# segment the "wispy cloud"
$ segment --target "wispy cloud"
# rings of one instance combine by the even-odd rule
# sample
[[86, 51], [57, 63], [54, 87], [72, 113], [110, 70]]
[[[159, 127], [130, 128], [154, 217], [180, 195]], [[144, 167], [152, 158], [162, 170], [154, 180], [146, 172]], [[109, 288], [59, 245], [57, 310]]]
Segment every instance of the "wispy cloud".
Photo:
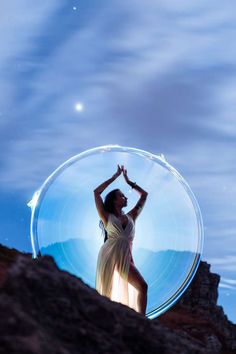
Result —
[[219, 286], [220, 288], [234, 290], [236, 291], [236, 287], [226, 284], [222, 283], [220, 283]]
[[227, 283], [231, 285], [235, 285], [236, 287], [236, 278], [234, 279], [227, 278], [223, 277], [221, 277], [221, 281]]
[[221, 281], [220, 282], [219, 287], [222, 288], [228, 289], [236, 291], [236, 279], [232, 279], [223, 277], [221, 277]]
[[[0, 176], [1, 188], [15, 193], [32, 194], [53, 171], [67, 159], [82, 151], [99, 145], [116, 144], [136, 147], [156, 153], [164, 153], [168, 160], [185, 178], [194, 192], [202, 211], [205, 229], [204, 257], [219, 272], [232, 274], [236, 269], [236, 260], [234, 254], [236, 229], [235, 216], [236, 209], [235, 164], [236, 134], [235, 116], [236, 88], [236, 49], [233, 45], [236, 27], [236, 4], [229, 2], [192, 1], [182, 0], [177, 2], [173, 0], [150, 1], [144, 4], [141, 0], [131, 0], [127, 2], [112, 0], [79, 2], [74, 12], [72, 2], [51, 0], [35, 4], [28, 0], [14, 1], [2, 3], [0, 18], [0, 35], [1, 45], [0, 68], [1, 73], [0, 90], [0, 133], [1, 167]], [[73, 108], [78, 100], [84, 104], [84, 111], [79, 113]], [[224, 280], [220, 287], [231, 287], [236, 285]]]
[[[0, 85], [5, 94], [0, 105], [1, 149], [5, 153], [1, 159], [2, 170], [0, 176], [1, 186], [13, 190], [27, 191], [36, 189], [54, 169], [70, 157], [88, 148], [111, 143], [139, 147], [155, 153], [164, 153], [169, 161], [183, 174], [193, 190], [202, 209], [206, 231], [205, 250], [210, 254], [210, 248], [217, 254], [222, 248], [222, 240], [228, 239], [228, 248], [232, 249], [235, 226], [233, 222], [236, 208], [235, 169], [234, 157], [236, 129], [234, 122], [235, 102], [235, 62], [236, 50], [232, 45], [235, 33], [235, 13], [229, 4], [202, 2], [179, 1], [177, 7], [174, 1], [161, 2], [151, 1], [145, 4], [145, 11], [141, 1], [120, 2], [116, 1], [95, 3], [96, 15], [81, 3], [76, 13], [66, 2], [57, 3], [53, 0], [35, 7], [25, 0], [20, 5], [15, 1], [4, 4], [4, 15], [0, 25], [0, 32], [5, 39], [0, 61], [0, 67], [3, 74]], [[83, 102], [85, 109], [80, 114], [73, 109], [77, 100]], [[231, 224], [225, 225], [227, 217]]]
[[[52, 50], [40, 50], [34, 48], [45, 48], [44, 40], [45, 13], [55, 21], [55, 14], [42, 10], [37, 18], [38, 22], [32, 30], [34, 17], [29, 23], [27, 33], [31, 33], [31, 37], [22, 42], [27, 42], [27, 48], [20, 47], [21, 53], [27, 55], [27, 61], [23, 66], [20, 81], [21, 100], [14, 103], [10, 118], [21, 133], [6, 146], [12, 158], [5, 164], [5, 172], [9, 171], [13, 179], [22, 180], [22, 174], [18, 172], [19, 161], [24, 170], [38, 178], [39, 174], [33, 163], [29, 163], [28, 156], [36, 157], [51, 148], [51, 164], [56, 160], [61, 160], [71, 152], [84, 148], [84, 137], [89, 128], [91, 138], [86, 146], [91, 145], [91, 141], [98, 145], [103, 141], [128, 143], [132, 131], [132, 144], [137, 146], [141, 144], [152, 150], [158, 149], [168, 153], [173, 162], [181, 157], [182, 161], [186, 161], [185, 165], [194, 169], [195, 165], [190, 165], [188, 155], [197, 158], [195, 146], [199, 150], [199, 141], [202, 141], [202, 149], [206, 154], [207, 145], [203, 142], [219, 141], [228, 133], [215, 127], [220, 127], [221, 122], [214, 107], [216, 100], [215, 92], [225, 78], [233, 73], [223, 69], [230, 58], [219, 49], [218, 37], [212, 32], [207, 33], [199, 28], [192, 29], [190, 24], [204, 12], [205, 26], [220, 26], [219, 17], [219, 9], [213, 11], [209, 5], [183, 5], [187, 11], [181, 14], [173, 5], [159, 5], [153, 2], [148, 5], [145, 11], [141, 11], [143, 4], [125, 4], [114, 6], [115, 2], [112, 6], [107, 6], [94, 21], [81, 27], [78, 22], [73, 31], [67, 30], [67, 37], [61, 33], [62, 41], [57, 36]], [[85, 103], [86, 111], [79, 116], [74, 113], [72, 107], [78, 98]], [[25, 151], [28, 155], [26, 167], [18, 151], [23, 151], [24, 145], [29, 147]], [[123, 26], [107, 31], [113, 18], [115, 22], [120, 20]], [[54, 149], [56, 138], [64, 149]], [[204, 160], [208, 161], [213, 154], [213, 147]], [[213, 66], [209, 57], [215, 51]], [[201, 165], [204, 154], [198, 154]], [[144, 133], [148, 138], [148, 142], [142, 139]], [[42, 164], [46, 167], [45, 160], [41, 159]], [[191, 14], [191, 8], [198, 11]], [[15, 75], [17, 83], [20, 75]], [[8, 182], [3, 176], [2, 182]], [[69, 152], [64, 155], [61, 150]], [[208, 162], [208, 170], [210, 174], [210, 167]], [[24, 121], [24, 130], [21, 128]], [[230, 21], [232, 15], [228, 14]], [[65, 13], [65, 17], [71, 16]]]
[[215, 257], [208, 258], [208, 262], [219, 269], [224, 271], [225, 270], [233, 272], [236, 274], [236, 255], [222, 254], [222, 257], [216, 258], [218, 257], [213, 258]]

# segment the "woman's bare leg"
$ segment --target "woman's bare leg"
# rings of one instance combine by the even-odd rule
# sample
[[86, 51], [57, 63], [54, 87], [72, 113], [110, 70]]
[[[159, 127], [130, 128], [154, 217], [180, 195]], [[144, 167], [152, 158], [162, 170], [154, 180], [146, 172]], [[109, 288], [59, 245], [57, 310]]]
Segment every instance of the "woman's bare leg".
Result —
[[133, 263], [131, 261], [128, 277], [128, 282], [137, 289], [138, 293], [137, 301], [138, 301], [139, 312], [144, 315], [145, 315], [146, 311], [147, 299], [147, 292], [148, 286], [147, 284]]

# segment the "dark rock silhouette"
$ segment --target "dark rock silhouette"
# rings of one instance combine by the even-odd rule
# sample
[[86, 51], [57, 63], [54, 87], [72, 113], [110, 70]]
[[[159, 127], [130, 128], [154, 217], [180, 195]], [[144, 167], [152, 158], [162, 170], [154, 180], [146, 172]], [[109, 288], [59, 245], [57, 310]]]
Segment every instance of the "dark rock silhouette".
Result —
[[177, 303], [165, 313], [154, 320], [166, 325], [176, 333], [180, 332], [199, 340], [209, 349], [216, 353], [220, 352], [220, 350], [224, 350], [225, 353], [236, 353], [236, 325], [229, 321], [223, 310], [222, 306], [217, 306], [218, 290], [218, 285], [220, 281], [220, 275], [210, 272], [210, 266], [207, 262], [201, 261], [196, 274], [190, 285]]
[[129, 308], [99, 295], [96, 290], [91, 288], [80, 279], [66, 272], [59, 270], [51, 256], [45, 256], [33, 260], [31, 254], [26, 254], [0, 246], [0, 353], [9, 354], [14, 353], [35, 354], [48, 353], [52, 354], [91, 353], [166, 353], [176, 353], [180, 354], [191, 353], [236, 353], [236, 326], [230, 322], [224, 314], [223, 309], [216, 305], [219, 276], [209, 272], [210, 265], [205, 262], [201, 262], [197, 273], [193, 281], [176, 305], [164, 314], [153, 320], [148, 319]]

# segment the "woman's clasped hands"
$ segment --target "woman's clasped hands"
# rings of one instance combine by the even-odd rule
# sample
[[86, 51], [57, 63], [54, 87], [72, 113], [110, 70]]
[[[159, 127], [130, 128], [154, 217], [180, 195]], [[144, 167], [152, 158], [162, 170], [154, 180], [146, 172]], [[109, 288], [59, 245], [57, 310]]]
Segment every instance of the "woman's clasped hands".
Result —
[[124, 165], [121, 165], [121, 167], [118, 163], [117, 168], [117, 172], [113, 175], [116, 179], [122, 172], [123, 174], [123, 175], [127, 183], [131, 182], [130, 181], [127, 175], [127, 171], [124, 167]]

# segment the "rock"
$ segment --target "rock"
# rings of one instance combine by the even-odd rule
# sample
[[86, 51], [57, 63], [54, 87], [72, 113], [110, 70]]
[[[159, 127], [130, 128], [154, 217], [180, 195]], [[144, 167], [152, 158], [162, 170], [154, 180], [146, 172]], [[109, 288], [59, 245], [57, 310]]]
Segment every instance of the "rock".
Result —
[[59, 270], [52, 257], [45, 256], [33, 260], [31, 254], [25, 254], [0, 247], [0, 268], [2, 272], [0, 276], [0, 354], [35, 354], [48, 353], [52, 354], [109, 353], [148, 353], [183, 354], [193, 353], [197, 354], [218, 353], [233, 353], [235, 342], [235, 326], [227, 320], [222, 308], [216, 305], [216, 295], [219, 276], [212, 275], [209, 271], [209, 265], [201, 263], [199, 270], [192, 284], [174, 307], [154, 320], [150, 320], [124, 305], [111, 301], [107, 298], [100, 295], [96, 290], [91, 288], [80, 279], [66, 272]]
[[23, 254], [27, 257], [32, 259], [32, 255], [29, 253], [22, 253], [15, 249], [10, 249], [0, 244], [0, 286], [3, 281], [4, 281], [6, 274], [6, 272], [10, 265], [14, 263], [19, 254]]
[[175, 305], [165, 313], [154, 320], [171, 328], [179, 333], [183, 332], [187, 332], [191, 337], [196, 338], [201, 341], [203, 345], [214, 353], [233, 353], [236, 349], [236, 325], [229, 321], [226, 315], [225, 315], [222, 307], [217, 305], [218, 291], [218, 286], [220, 279], [219, 275], [210, 272], [210, 264], [204, 261], [200, 261], [200, 265], [194, 278], [190, 285]]

